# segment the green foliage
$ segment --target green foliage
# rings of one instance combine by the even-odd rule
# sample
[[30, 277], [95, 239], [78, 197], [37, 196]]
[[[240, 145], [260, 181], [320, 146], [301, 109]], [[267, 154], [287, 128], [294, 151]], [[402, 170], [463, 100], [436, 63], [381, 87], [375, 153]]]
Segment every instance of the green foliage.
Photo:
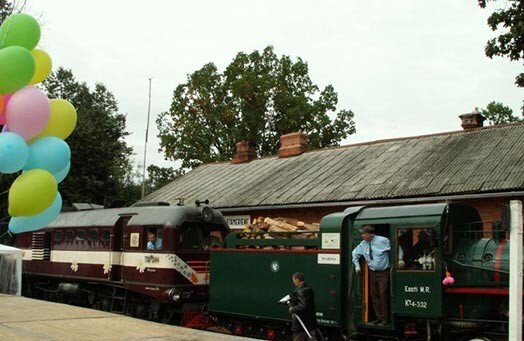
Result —
[[14, 12], [14, 8], [13, 4], [9, 2], [4, 0], [0, 0], [0, 24], [4, 22], [4, 20]]
[[328, 85], [322, 90], [312, 82], [308, 74], [308, 65], [299, 58], [294, 62], [289, 56], [278, 57], [274, 52], [273, 47], [268, 46], [261, 52], [255, 51], [250, 54], [239, 52], [223, 73], [219, 73], [215, 65], [211, 62], [187, 77], [187, 82], [176, 87], [170, 110], [159, 115], [157, 122], [161, 147], [167, 159], [182, 159], [182, 169], [190, 169], [202, 163], [230, 160], [235, 152], [235, 143], [242, 140], [248, 140], [254, 145], [258, 156], [272, 155], [278, 153], [280, 136], [287, 133], [302, 131], [308, 134], [308, 147], [312, 149], [338, 145], [342, 139], [355, 132], [354, 115], [350, 110], [342, 110], [335, 114], [338, 97], [332, 86]]
[[176, 170], [171, 167], [166, 168], [164, 167], [159, 167], [155, 165], [149, 165], [147, 169], [148, 174], [147, 187], [147, 193], [154, 191], [166, 185], [174, 180], [183, 174], [181, 170]]
[[54, 71], [42, 85], [50, 98], [60, 98], [65, 99], [72, 103], [77, 110], [78, 117], [76, 129], [67, 140], [72, 152], [71, 161], [71, 170], [65, 181], [59, 185], [59, 189], [65, 202], [87, 202], [103, 204], [107, 206], [118, 206], [131, 203], [139, 199], [140, 194], [126, 192], [125, 187], [132, 184], [129, 175], [131, 171], [129, 157], [132, 153], [132, 148], [128, 147], [124, 139], [128, 134], [125, 130], [125, 115], [118, 112], [118, 104], [112, 93], [108, 91], [104, 85], [98, 83], [92, 91], [86, 84], [77, 81], [70, 70], [59, 68], [55, 73]]
[[[520, 60], [524, 58], [524, 2], [521, 0], [507, 0], [499, 2], [504, 7], [493, 12], [488, 19], [488, 25], [493, 31], [502, 30], [499, 36], [488, 41], [485, 50], [486, 55], [491, 58], [495, 56], [507, 57], [511, 60]], [[520, 73], [516, 78], [516, 84], [520, 87], [524, 87], [524, 73]], [[494, 2], [498, 0], [478, 0], [479, 6], [484, 9], [488, 2]]]
[[486, 109], [481, 109], [481, 114], [486, 118], [490, 125], [495, 125], [514, 122], [520, 122], [524, 121], [523, 119], [513, 115], [513, 110], [499, 102], [492, 101], [487, 105]]

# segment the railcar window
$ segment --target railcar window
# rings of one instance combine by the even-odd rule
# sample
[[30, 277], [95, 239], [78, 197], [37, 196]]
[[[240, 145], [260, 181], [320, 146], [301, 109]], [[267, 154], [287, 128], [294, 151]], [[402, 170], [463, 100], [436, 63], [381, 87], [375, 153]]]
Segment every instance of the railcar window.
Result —
[[202, 237], [203, 237], [203, 247], [204, 249], [215, 248], [219, 248], [222, 246], [223, 242], [223, 236], [221, 232], [222, 231], [214, 231], [212, 230], [208, 232], [204, 229]]
[[98, 240], [98, 230], [94, 229], [90, 230], [89, 229], [88, 236], [88, 240], [90, 241], [94, 241]]
[[86, 232], [85, 230], [78, 230], [77, 233], [76, 239], [79, 241], [81, 241], [85, 240]]
[[196, 250], [200, 249], [200, 245], [199, 230], [195, 227], [188, 227], [182, 232], [181, 239], [181, 245], [182, 249], [189, 250]]
[[59, 231], [54, 231], [54, 241], [57, 242], [61, 242], [63, 239], [63, 231], [57, 230]]
[[111, 231], [108, 229], [104, 229], [103, 231], [102, 229], [101, 236], [101, 240], [105, 242], [111, 241], [110, 240]]
[[433, 228], [397, 228], [396, 241], [397, 246], [396, 261], [397, 270], [406, 271], [435, 271], [436, 261], [436, 252], [437, 242], [436, 233]]
[[[162, 250], [163, 246], [163, 229], [161, 228], [148, 228], [146, 231], [145, 241], [145, 246], [147, 250]], [[139, 245], [139, 234], [136, 234], [136, 239], [134, 247], [138, 247]], [[131, 243], [133, 243], [132, 237], [131, 239]], [[133, 244], [131, 244], [132, 248]]]
[[65, 234], [65, 239], [67, 242], [71, 242], [72, 241], [74, 236], [74, 232], [71, 230], [67, 230]]

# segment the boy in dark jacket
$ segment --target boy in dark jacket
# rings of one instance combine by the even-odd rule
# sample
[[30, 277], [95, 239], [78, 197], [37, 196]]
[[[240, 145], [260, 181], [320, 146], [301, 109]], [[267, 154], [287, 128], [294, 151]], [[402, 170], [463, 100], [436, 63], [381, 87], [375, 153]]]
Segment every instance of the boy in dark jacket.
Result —
[[312, 337], [311, 340], [295, 315], [293, 315], [291, 329], [293, 332], [293, 341], [317, 340], [317, 335], [316, 331], [317, 327], [316, 322], [316, 312], [314, 302], [314, 294], [312, 289], [308, 287], [304, 281], [304, 275], [298, 272], [293, 274], [292, 279], [293, 283], [296, 288], [294, 292], [291, 295], [289, 310], [290, 313], [298, 315], [309, 332]]

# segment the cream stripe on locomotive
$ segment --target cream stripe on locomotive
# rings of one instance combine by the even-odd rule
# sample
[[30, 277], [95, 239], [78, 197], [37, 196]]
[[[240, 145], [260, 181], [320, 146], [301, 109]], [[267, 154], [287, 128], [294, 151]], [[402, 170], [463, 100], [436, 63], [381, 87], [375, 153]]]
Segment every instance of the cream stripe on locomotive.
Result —
[[[146, 268], [169, 269], [174, 269], [194, 284], [208, 284], [209, 273], [209, 269], [198, 272], [175, 254], [151, 253], [119, 252], [97, 251], [81, 251], [59, 250], [52, 250], [50, 256], [51, 262], [64, 263], [71, 263], [71, 267], [75, 272], [81, 264], [99, 265], [103, 266], [104, 273], [108, 273], [111, 269], [111, 265], [123, 265], [126, 267], [134, 267], [139, 272], [143, 274]], [[23, 261], [39, 260], [33, 256], [31, 249], [22, 249]], [[110, 255], [112, 259], [111, 264], [109, 260]]]

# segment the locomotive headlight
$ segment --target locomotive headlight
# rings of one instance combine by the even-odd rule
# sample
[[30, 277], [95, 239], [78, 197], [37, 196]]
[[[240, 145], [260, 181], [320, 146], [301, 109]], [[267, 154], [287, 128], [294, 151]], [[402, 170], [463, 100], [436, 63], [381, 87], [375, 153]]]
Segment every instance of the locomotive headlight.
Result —
[[182, 294], [178, 289], [174, 288], [167, 290], [166, 292], [169, 298], [174, 302], [180, 302], [181, 298], [182, 298]]
[[213, 217], [213, 212], [211, 208], [207, 206], [205, 206], [201, 208], [201, 216], [203, 221], [206, 222], [211, 222], [211, 221]]

